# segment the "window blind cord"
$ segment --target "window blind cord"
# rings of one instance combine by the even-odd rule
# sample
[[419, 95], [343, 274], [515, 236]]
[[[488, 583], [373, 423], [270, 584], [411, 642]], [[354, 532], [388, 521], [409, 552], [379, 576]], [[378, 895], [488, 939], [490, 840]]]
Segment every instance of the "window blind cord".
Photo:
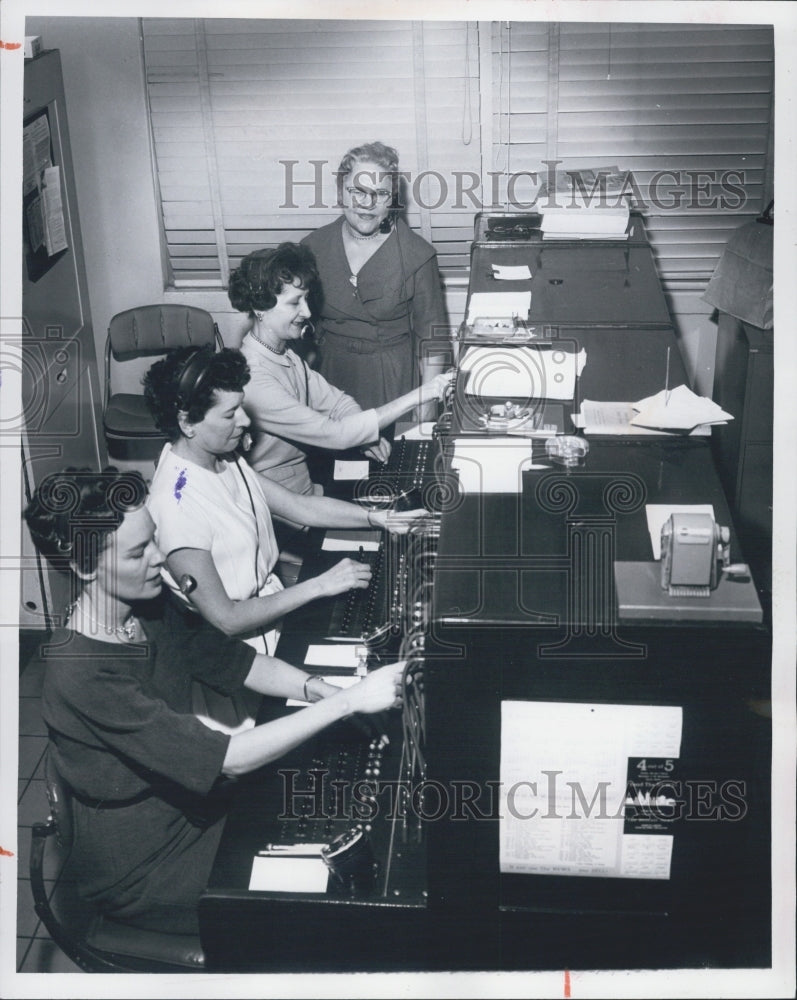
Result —
[[507, 112], [506, 170], [506, 184], [504, 204], [505, 211], [509, 211], [509, 178], [511, 174], [511, 162], [512, 142], [511, 138], [512, 128], [512, 116], [511, 112], [512, 102], [512, 79], [511, 75], [512, 63], [512, 22], [506, 21], [507, 41], [507, 83], [506, 90]]
[[470, 40], [471, 22], [466, 23], [464, 73], [463, 72], [464, 85], [464, 99], [463, 110], [462, 139], [463, 145], [467, 146], [471, 143], [473, 134], [470, 85], [469, 66]]
[[501, 161], [505, 156], [505, 150], [503, 142], [503, 88], [504, 84], [503, 65], [503, 30], [499, 21], [498, 40], [498, 137], [497, 148], [495, 158], [495, 166], [497, 170], [501, 170]]
[[610, 80], [612, 71], [612, 45], [613, 41], [612, 30], [612, 25], [610, 22], [609, 27], [609, 37], [606, 80]]

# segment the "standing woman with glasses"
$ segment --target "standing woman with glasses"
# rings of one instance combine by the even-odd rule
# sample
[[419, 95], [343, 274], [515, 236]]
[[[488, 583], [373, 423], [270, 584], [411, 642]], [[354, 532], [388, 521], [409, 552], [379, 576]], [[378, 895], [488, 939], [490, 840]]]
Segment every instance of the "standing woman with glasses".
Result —
[[405, 393], [444, 370], [444, 344], [435, 353], [431, 340], [447, 337], [447, 315], [435, 250], [398, 217], [399, 166], [397, 150], [375, 141], [348, 150], [338, 168], [339, 202], [343, 209], [343, 217], [307, 236], [302, 242], [312, 250], [317, 260], [323, 296], [318, 317], [316, 339], [319, 349], [319, 370], [328, 381], [354, 398], [363, 409], [377, 407]]

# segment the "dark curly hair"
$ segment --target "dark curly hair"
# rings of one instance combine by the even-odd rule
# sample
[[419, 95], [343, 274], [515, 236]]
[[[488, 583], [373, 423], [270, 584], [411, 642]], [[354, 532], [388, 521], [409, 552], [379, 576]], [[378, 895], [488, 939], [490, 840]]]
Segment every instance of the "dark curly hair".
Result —
[[[226, 347], [215, 353], [210, 345], [198, 350], [192, 347], [182, 348], [173, 351], [150, 368], [143, 380], [145, 398], [158, 428], [172, 441], [176, 441], [181, 435], [177, 412], [185, 410], [188, 420], [193, 423], [200, 422], [214, 403], [216, 390], [241, 392], [250, 379], [250, 372], [244, 356], [237, 350]], [[178, 389], [181, 376], [196, 354], [207, 358], [205, 367], [199, 366], [200, 378], [195, 379], [188, 400], [182, 399]]]
[[147, 485], [138, 471], [120, 471], [111, 465], [99, 472], [88, 468], [69, 468], [49, 475], [39, 484], [24, 514], [34, 545], [60, 571], [68, 571], [73, 567], [87, 575], [93, 574], [100, 555], [107, 546], [110, 535], [117, 530], [126, 513], [139, 509], [147, 498]]
[[229, 300], [236, 310], [248, 313], [253, 318], [255, 311], [266, 311], [273, 308], [283, 287], [298, 280], [301, 287], [308, 291], [311, 304], [317, 299], [319, 279], [315, 257], [309, 248], [295, 243], [284, 242], [275, 249], [263, 249], [252, 252], [241, 260], [240, 266], [230, 274], [228, 289]]

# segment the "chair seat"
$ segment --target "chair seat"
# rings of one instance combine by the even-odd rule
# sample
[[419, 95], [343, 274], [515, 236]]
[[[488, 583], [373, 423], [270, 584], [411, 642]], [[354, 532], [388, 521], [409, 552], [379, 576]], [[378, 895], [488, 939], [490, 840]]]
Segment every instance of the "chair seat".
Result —
[[138, 439], [142, 438], [165, 439], [164, 435], [154, 426], [152, 417], [143, 396], [123, 393], [118, 393], [111, 397], [104, 416], [104, 427], [107, 435], [117, 437]]
[[133, 958], [144, 963], [151, 962], [178, 967], [199, 972], [204, 971], [204, 956], [199, 939], [190, 935], [171, 934], [129, 926], [98, 916], [86, 935], [86, 944], [109, 954]]

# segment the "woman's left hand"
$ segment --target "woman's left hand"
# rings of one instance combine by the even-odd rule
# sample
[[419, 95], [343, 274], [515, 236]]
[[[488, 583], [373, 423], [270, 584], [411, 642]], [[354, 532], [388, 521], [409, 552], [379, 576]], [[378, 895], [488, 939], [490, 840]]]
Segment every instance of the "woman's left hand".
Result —
[[371, 511], [369, 517], [372, 524], [378, 526], [392, 534], [402, 535], [407, 533], [413, 525], [430, 516], [429, 512], [424, 507], [410, 510], [398, 512], [392, 511]]

